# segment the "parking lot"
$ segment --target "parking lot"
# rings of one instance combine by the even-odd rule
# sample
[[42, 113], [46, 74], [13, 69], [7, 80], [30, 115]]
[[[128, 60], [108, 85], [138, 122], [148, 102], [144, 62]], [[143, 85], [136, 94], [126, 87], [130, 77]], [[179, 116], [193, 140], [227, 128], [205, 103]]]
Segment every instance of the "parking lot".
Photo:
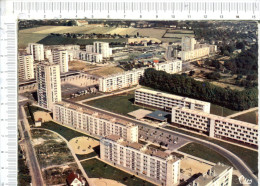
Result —
[[147, 142], [149, 141], [149, 142], [161, 145], [166, 147], [171, 151], [176, 150], [185, 144], [190, 142], [179, 137], [177, 137], [167, 132], [160, 132], [155, 129], [147, 128], [149, 127], [141, 126], [143, 127], [139, 127], [139, 138]]

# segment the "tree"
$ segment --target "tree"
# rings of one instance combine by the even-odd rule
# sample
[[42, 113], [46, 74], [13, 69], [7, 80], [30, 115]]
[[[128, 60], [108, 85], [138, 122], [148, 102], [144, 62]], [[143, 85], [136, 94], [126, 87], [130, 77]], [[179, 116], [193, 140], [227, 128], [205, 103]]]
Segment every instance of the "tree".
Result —
[[247, 75], [246, 81], [247, 80], [251, 81], [254, 80], [252, 81], [257, 80], [258, 77], [257, 74], [251, 74]]
[[237, 49], [241, 49], [244, 50], [245, 48], [245, 44], [242, 42], [238, 42], [237, 44], [236, 42], [236, 47]]
[[192, 70], [189, 72], [189, 76], [193, 76], [195, 73], [196, 72]]

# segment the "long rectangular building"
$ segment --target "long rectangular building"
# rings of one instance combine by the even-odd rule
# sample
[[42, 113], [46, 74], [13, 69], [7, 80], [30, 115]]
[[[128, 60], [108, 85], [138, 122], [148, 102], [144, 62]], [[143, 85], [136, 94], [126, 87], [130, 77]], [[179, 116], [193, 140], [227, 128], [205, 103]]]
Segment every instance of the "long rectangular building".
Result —
[[114, 135], [110, 135], [101, 139], [100, 144], [100, 155], [101, 159], [114, 164], [115, 165], [122, 168], [137, 174], [161, 185], [169, 186], [173, 186], [179, 184], [180, 174], [180, 159], [177, 158], [165, 152], [146, 147], [148, 145], [144, 145], [134, 142], [134, 143], [123, 140], [120, 136]]
[[201, 111], [193, 110], [182, 107], [172, 107], [172, 122], [182, 126], [188, 128], [206, 133], [211, 137], [234, 140], [237, 141], [253, 145], [258, 145], [258, 126], [253, 124], [216, 115], [206, 113]]
[[[99, 85], [99, 91], [106, 92], [108, 92], [116, 90], [121, 88], [128, 87], [133, 85], [137, 85], [139, 82], [140, 77], [144, 75], [145, 70], [149, 67], [144, 67], [137, 69], [131, 70], [116, 74], [105, 77], [100, 78]], [[165, 71], [165, 72], [173, 74], [174, 73], [181, 72], [182, 70], [182, 61], [178, 60], [174, 60], [172, 61], [167, 61], [162, 63], [158, 63], [154, 64], [154, 68], [157, 70]]]
[[166, 93], [159, 92], [157, 91], [140, 88], [135, 91], [135, 104], [145, 105], [148, 106], [165, 110], [171, 112], [172, 108], [172, 107], [179, 106], [183, 106], [190, 109], [203, 111], [207, 113], [210, 113], [210, 103], [185, 97], [175, 95]]
[[232, 177], [233, 167], [225, 165], [218, 163], [207, 171], [207, 172], [200, 176], [196, 179], [187, 185], [190, 186], [231, 186], [232, 184]]
[[88, 133], [95, 136], [100, 137], [108, 135], [115, 134], [132, 142], [138, 142], [138, 126], [125, 120], [120, 119], [114, 117], [107, 114], [101, 113], [89, 108], [79, 104], [63, 101], [55, 104], [53, 112], [53, 116], [54, 120], [68, 126], [86, 131]]
[[164, 71], [171, 74], [181, 72], [182, 70], [182, 61], [180, 60], [171, 60], [173, 61], [168, 61], [161, 63], [155, 63], [155, 65], [154, 65], [156, 70], [159, 70]]
[[137, 69], [120, 73], [105, 77], [100, 78], [99, 81], [99, 91], [106, 92], [110, 92], [121, 88], [128, 87], [133, 85], [137, 85], [139, 82], [140, 77], [143, 75], [146, 68], [139, 68], [141, 69]]

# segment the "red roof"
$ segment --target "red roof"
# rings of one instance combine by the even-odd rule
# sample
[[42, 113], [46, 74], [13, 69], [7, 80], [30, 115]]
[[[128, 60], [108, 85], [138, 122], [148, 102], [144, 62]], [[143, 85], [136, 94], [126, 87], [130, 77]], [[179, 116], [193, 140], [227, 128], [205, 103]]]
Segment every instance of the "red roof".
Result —
[[69, 185], [75, 180], [73, 179], [76, 179], [77, 178], [81, 183], [82, 181], [78, 174], [76, 174], [73, 172], [70, 174], [69, 175], [67, 178], [67, 181]]

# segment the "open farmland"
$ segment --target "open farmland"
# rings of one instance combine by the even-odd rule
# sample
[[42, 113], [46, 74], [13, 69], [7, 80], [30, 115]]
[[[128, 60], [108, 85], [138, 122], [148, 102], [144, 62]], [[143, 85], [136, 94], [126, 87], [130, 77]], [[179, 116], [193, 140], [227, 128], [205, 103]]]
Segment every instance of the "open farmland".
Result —
[[90, 71], [89, 74], [100, 76], [106, 76], [118, 73], [124, 72], [124, 70], [122, 68], [114, 66], [104, 66], [106, 67], [102, 67], [96, 70]]

